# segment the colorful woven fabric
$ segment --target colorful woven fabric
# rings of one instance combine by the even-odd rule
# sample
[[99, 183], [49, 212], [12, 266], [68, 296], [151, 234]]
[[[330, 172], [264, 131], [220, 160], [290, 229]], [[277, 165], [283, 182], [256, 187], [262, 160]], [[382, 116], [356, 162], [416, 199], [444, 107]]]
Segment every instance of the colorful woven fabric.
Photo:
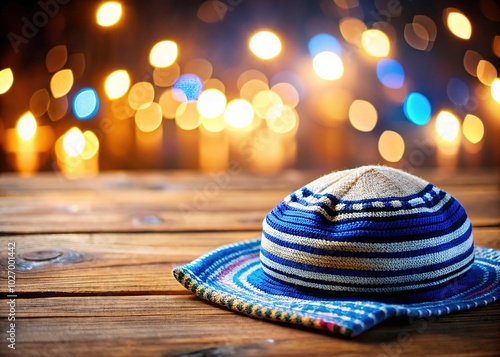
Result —
[[179, 282], [202, 298], [223, 306], [252, 316], [323, 329], [349, 336], [355, 336], [390, 317], [404, 315], [421, 317], [446, 314], [485, 305], [500, 298], [500, 251], [474, 246], [471, 224], [464, 209], [456, 199], [428, 182], [399, 170], [381, 166], [367, 166], [355, 169], [335, 172], [320, 178], [289, 195], [264, 217], [262, 238], [224, 246], [186, 265], [174, 269], [174, 275]]

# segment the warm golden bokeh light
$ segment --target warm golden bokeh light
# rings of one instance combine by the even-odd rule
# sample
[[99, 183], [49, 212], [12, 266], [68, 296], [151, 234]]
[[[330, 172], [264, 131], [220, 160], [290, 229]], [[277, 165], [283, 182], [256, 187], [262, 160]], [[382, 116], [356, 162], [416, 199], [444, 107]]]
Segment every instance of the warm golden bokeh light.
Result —
[[176, 63], [171, 64], [173, 65], [163, 68], [155, 67], [153, 71], [153, 80], [155, 85], [161, 87], [168, 87], [173, 85], [180, 75], [180, 66]]
[[149, 59], [151, 65], [155, 67], [161, 67], [159, 68], [167, 67], [171, 65], [176, 61], [178, 54], [178, 48], [176, 43], [169, 40], [164, 40], [166, 41], [161, 41], [155, 44], [152, 48], [150, 52]]
[[472, 27], [470, 22], [468, 18], [463, 14], [459, 12], [449, 11], [447, 17], [447, 25], [449, 29], [456, 37], [467, 40], [470, 39], [472, 32]]
[[82, 133], [80, 129], [76, 127], [72, 127], [69, 131], [65, 133], [62, 142], [65, 153], [70, 157], [75, 157], [81, 154], [85, 147], [85, 138]]
[[254, 116], [254, 111], [252, 106], [247, 100], [241, 99], [236, 99], [229, 102], [224, 113], [224, 117], [226, 121], [229, 126], [236, 129], [240, 129], [248, 127], [252, 123]]
[[493, 98], [496, 102], [500, 103], [500, 78], [496, 78], [492, 83], [491, 88], [491, 94]]
[[18, 121], [16, 128], [17, 132], [19, 136], [23, 141], [27, 141], [34, 137], [36, 133], [37, 129], [37, 123], [32, 113], [27, 111]]
[[199, 114], [206, 118], [212, 119], [220, 116], [224, 112], [227, 100], [225, 95], [220, 91], [216, 89], [207, 89], [201, 93], [197, 101], [197, 107]]
[[139, 108], [135, 114], [135, 123], [138, 129], [144, 132], [151, 132], [157, 129], [161, 125], [162, 121], [162, 109], [158, 103], [150, 103], [144, 104]]
[[493, 82], [497, 77], [498, 73], [494, 65], [490, 62], [486, 60], [480, 60], [477, 66], [477, 70], [476, 74], [478, 78], [481, 82], [482, 83], [488, 86], [491, 86]]
[[117, 23], [120, 19], [122, 14], [122, 5], [117, 2], [112, 1], [110, 2], [106, 2], [101, 5], [98, 9], [96, 15], [96, 20], [99, 25], [104, 27], [108, 27], [113, 25]]
[[64, 69], [55, 73], [52, 77], [50, 83], [50, 87], [52, 94], [54, 98], [59, 98], [65, 96], [71, 89], [73, 85], [74, 80], [72, 71], [68, 69]]
[[260, 71], [255, 69], [251, 69], [244, 72], [239, 75], [236, 84], [237, 84], [237, 88], [241, 90], [242, 87], [248, 82], [252, 80], [258, 80], [265, 83], [267, 86], [268, 84], [268, 79], [266, 75]]
[[[174, 88], [170, 88], [165, 90], [160, 97], [158, 102], [162, 109], [163, 117], [170, 119], [174, 119], [181, 104], [187, 103], [187, 98], [183, 91]], [[184, 106], [181, 108], [185, 108]]]
[[468, 140], [472, 143], [475, 144], [479, 143], [482, 139], [484, 135], [484, 127], [483, 123], [480, 118], [472, 114], [468, 114], [464, 119], [462, 127], [462, 130], [465, 137]]
[[405, 144], [403, 139], [400, 134], [389, 130], [385, 130], [381, 135], [378, 142], [378, 148], [379, 152], [383, 159], [390, 162], [396, 162], [400, 161], [403, 156], [405, 149]]
[[252, 36], [249, 42], [249, 47], [252, 52], [256, 56], [261, 59], [268, 60], [276, 57], [281, 52], [282, 48], [281, 41], [277, 35], [269, 31], [260, 31]]
[[10, 68], [6, 68], [0, 71], [0, 94], [3, 94], [7, 92], [11, 87], [13, 83], [14, 79], [13, 73], [11, 69]]
[[47, 54], [46, 57], [46, 66], [48, 71], [52, 73], [57, 71], [61, 69], [66, 63], [68, 57], [67, 53], [67, 49], [65, 45], [54, 46]]
[[493, 52], [496, 56], [500, 58], [500, 35], [496, 35], [498, 36], [495, 36], [492, 42], [492, 46]]
[[80, 155], [84, 160], [88, 160], [95, 156], [98, 152], [99, 148], [99, 141], [97, 137], [92, 131], [88, 130], [82, 133], [85, 140], [85, 145]]
[[109, 99], [116, 99], [124, 96], [127, 92], [130, 86], [130, 78], [128, 72], [125, 70], [117, 70], [108, 75], [105, 81], [105, 92]]
[[240, 97], [250, 102], [252, 101], [256, 94], [262, 91], [270, 89], [267, 83], [262, 81], [258, 79], [252, 79], [247, 82], [241, 87], [240, 92]]
[[271, 91], [277, 93], [281, 98], [284, 104], [294, 109], [298, 104], [300, 99], [299, 94], [296, 88], [289, 83], [283, 82], [282, 83], [278, 83], [271, 87]]
[[30, 99], [30, 110], [35, 116], [39, 117], [46, 113], [48, 109], [50, 102], [50, 97], [48, 92], [45, 88], [35, 91]]
[[319, 123], [328, 127], [336, 127], [342, 124], [348, 117], [348, 113], [350, 104], [354, 99], [351, 92], [345, 89], [331, 87], [316, 95], [310, 103], [311, 118]]
[[281, 111], [281, 113], [278, 117], [270, 119], [266, 121], [267, 126], [275, 133], [283, 134], [291, 132], [297, 129], [298, 125], [298, 115], [295, 109], [288, 106], [284, 106]]
[[217, 22], [223, 20], [228, 10], [228, 6], [221, 1], [208, 0], [203, 3], [200, 6], [197, 13], [198, 18], [204, 22], [208, 23], [212, 23]]
[[388, 36], [383, 32], [377, 29], [370, 29], [363, 32], [361, 39], [361, 44], [364, 50], [369, 54], [375, 57], [385, 57], [389, 54], [390, 50], [390, 42]]
[[369, 132], [373, 130], [377, 122], [378, 116], [377, 112], [375, 108], [370, 102], [363, 100], [354, 100], [349, 109], [349, 118], [350, 122], [354, 128], [360, 131], [365, 132]]
[[183, 73], [195, 74], [203, 81], [207, 80], [212, 76], [213, 72], [213, 67], [211, 63], [207, 60], [202, 58], [197, 58], [190, 60], [184, 65], [183, 69]]
[[255, 95], [252, 101], [252, 105], [255, 114], [259, 117], [263, 119], [274, 119], [280, 116], [282, 112], [283, 108], [283, 102], [279, 95], [274, 92], [270, 90], [265, 90], [260, 92]]
[[175, 118], [178, 127], [184, 130], [193, 130], [197, 128], [201, 125], [202, 119], [197, 109], [196, 102], [192, 102], [188, 103], [183, 103], [178, 107]]
[[364, 32], [367, 28], [364, 22], [356, 18], [352, 17], [353, 18], [341, 18], [339, 25], [340, 31], [345, 40], [350, 43], [361, 47], [361, 37]]
[[477, 76], [477, 70], [479, 62], [483, 59], [481, 55], [478, 52], [470, 50], [467, 50], [464, 56], [463, 62], [465, 70], [471, 75], [475, 77]]
[[321, 78], [327, 80], [336, 80], [342, 77], [344, 72], [344, 68], [343, 63], [340, 57], [336, 54], [332, 52], [324, 51], [326, 52], [321, 52], [314, 57], [312, 62], [315, 73]]
[[151, 83], [147, 82], [138, 82], [133, 85], [130, 90], [128, 96], [128, 102], [131, 108], [137, 110], [141, 107], [147, 106], [153, 102], [155, 95], [154, 87]]
[[54, 98], [50, 99], [49, 107], [48, 108], [47, 112], [49, 116], [52, 121], [56, 121], [61, 119], [67, 114], [69, 107], [67, 96], [64, 96], [60, 98]]
[[220, 132], [224, 130], [226, 128], [227, 124], [223, 114], [221, 114], [221, 115], [217, 117], [212, 119], [204, 117], [202, 121], [202, 127], [208, 131], [214, 133]]
[[225, 87], [224, 83], [220, 80], [216, 78], [211, 78], [206, 81], [205, 81], [204, 85], [205, 89], [216, 89], [223, 93], [225, 93]]
[[457, 137], [460, 131], [460, 124], [458, 118], [453, 114], [447, 111], [441, 111], [438, 115], [436, 119], [435, 128], [436, 134], [443, 140], [447, 142], [453, 142]]

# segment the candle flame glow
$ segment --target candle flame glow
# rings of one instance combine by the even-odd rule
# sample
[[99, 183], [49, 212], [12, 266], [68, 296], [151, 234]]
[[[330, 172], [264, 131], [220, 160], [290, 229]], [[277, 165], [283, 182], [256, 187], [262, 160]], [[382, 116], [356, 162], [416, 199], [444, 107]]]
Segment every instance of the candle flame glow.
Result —
[[17, 132], [19, 136], [23, 141], [27, 141], [33, 138], [36, 133], [37, 129], [37, 123], [32, 113], [30, 112], [26, 112], [19, 120], [17, 124]]

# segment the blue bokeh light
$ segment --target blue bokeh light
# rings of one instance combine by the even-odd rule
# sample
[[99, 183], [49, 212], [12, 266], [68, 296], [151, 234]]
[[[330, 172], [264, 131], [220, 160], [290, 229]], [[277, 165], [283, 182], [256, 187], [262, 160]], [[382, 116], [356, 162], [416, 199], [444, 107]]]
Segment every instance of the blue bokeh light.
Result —
[[203, 90], [203, 82], [197, 75], [193, 74], [184, 74], [179, 77], [173, 85], [173, 88], [180, 90], [185, 94], [188, 101], [193, 101], [197, 99]]
[[342, 52], [342, 47], [339, 41], [333, 36], [325, 33], [321, 33], [316, 35], [311, 38], [308, 44], [308, 48], [311, 56], [315, 56], [319, 53], [326, 51], [329, 51], [341, 56]]
[[99, 107], [99, 101], [98, 96], [95, 90], [91, 88], [84, 88], [78, 92], [74, 98], [73, 103], [73, 111], [76, 117], [81, 120], [91, 119], [97, 112]]
[[465, 105], [469, 99], [470, 93], [469, 88], [466, 83], [462, 80], [458, 78], [453, 77], [448, 81], [447, 88], [447, 94], [449, 98], [454, 104], [459, 105]]
[[403, 86], [405, 74], [403, 68], [399, 62], [393, 59], [383, 59], [378, 62], [376, 70], [377, 76], [381, 83], [388, 88], [397, 89]]
[[423, 94], [416, 92], [411, 92], [407, 97], [403, 105], [404, 112], [406, 117], [412, 122], [418, 125], [424, 125], [429, 122], [431, 115], [431, 105], [429, 101]]

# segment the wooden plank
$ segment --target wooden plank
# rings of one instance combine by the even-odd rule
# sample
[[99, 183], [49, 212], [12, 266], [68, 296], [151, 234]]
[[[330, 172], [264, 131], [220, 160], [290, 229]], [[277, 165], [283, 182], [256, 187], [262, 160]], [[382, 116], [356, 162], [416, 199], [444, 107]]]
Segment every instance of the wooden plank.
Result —
[[[0, 346], [0, 353], [11, 356], [37, 356], [41, 355], [86, 357], [92, 355], [121, 356], [283, 356], [326, 355], [351, 356], [397, 356], [402, 355], [427, 356], [495, 356], [498, 352], [498, 332], [500, 328], [500, 304], [496, 303], [485, 307], [437, 318], [411, 319], [404, 317], [389, 320], [375, 327], [354, 339], [339, 338], [325, 333], [320, 333], [249, 318], [206, 303], [192, 296], [164, 296], [100, 297], [17, 299], [16, 340], [16, 350], [8, 350], [5, 341]], [[2, 331], [7, 329], [7, 320], [1, 319], [0, 326]], [[6, 307], [1, 304], [0, 313], [4, 316]]]
[[[52, 191], [22, 192], [11, 193], [0, 198], [0, 232], [11, 233], [99, 232], [162, 231], [172, 232], [195, 231], [260, 230], [262, 220], [267, 213], [287, 195], [290, 191], [280, 189], [265, 191], [218, 190], [208, 191], [204, 190], [182, 191], [128, 190], [122, 191]], [[448, 192], [458, 199], [466, 209], [475, 226], [489, 226], [500, 225], [500, 189], [496, 186], [453, 186]]]
[[[8, 236], [0, 238], [0, 247], [6, 247], [8, 242], [15, 242], [17, 255], [16, 290], [20, 296], [48, 296], [106, 294], [110, 295], [141, 294], [185, 294], [189, 293], [171, 276], [173, 267], [190, 261], [209, 251], [222, 245], [253, 238], [260, 237], [260, 231], [245, 232], [164, 234], [155, 233], [127, 234], [71, 234]], [[500, 249], [500, 228], [482, 229], [474, 229], [475, 242], [478, 245]], [[36, 262], [23, 259], [28, 253], [49, 250], [63, 254], [52, 260]], [[6, 271], [2, 270], [0, 274], [0, 286], [7, 286]], [[0, 262], [7, 262], [7, 249], [0, 249]]]

